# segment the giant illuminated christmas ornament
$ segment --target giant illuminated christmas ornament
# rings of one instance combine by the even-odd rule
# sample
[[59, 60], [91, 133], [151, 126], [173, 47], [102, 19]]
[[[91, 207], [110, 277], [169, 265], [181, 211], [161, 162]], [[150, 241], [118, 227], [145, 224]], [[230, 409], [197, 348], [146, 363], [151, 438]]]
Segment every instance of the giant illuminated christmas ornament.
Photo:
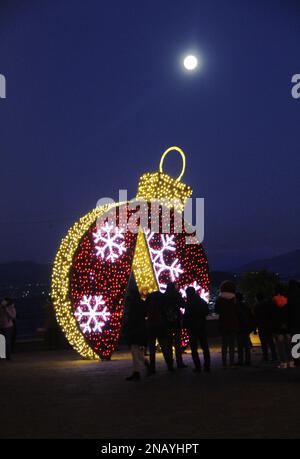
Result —
[[[170, 147], [162, 156], [158, 172], [144, 174], [140, 179], [136, 199], [146, 203], [139, 217], [130, 202], [106, 205], [95, 208], [74, 224], [63, 239], [55, 259], [52, 277], [52, 296], [57, 319], [70, 344], [85, 358], [96, 359], [109, 359], [116, 348], [120, 334], [126, 293], [130, 276], [133, 271], [139, 289], [147, 288], [149, 292], [157, 290], [165, 291], [167, 283], [171, 281], [177, 282], [184, 298], [187, 286], [193, 286], [201, 297], [208, 301], [209, 276], [207, 259], [201, 243], [186, 244], [186, 237], [189, 232], [189, 225], [183, 221], [182, 231], [178, 232], [175, 223], [183, 219], [183, 211], [186, 201], [192, 195], [192, 189], [180, 181], [185, 169], [185, 155], [179, 147]], [[163, 160], [170, 151], [177, 151], [182, 155], [183, 165], [180, 175], [176, 180], [163, 172]], [[166, 207], [169, 211], [170, 223], [168, 232], [162, 231], [162, 215]], [[124, 215], [126, 222], [136, 218], [136, 231], [130, 231], [127, 226], [121, 225], [121, 219], [124, 223]], [[154, 214], [152, 200], [159, 204], [159, 212]], [[142, 219], [147, 225], [141, 225]], [[183, 335], [185, 342], [188, 336]]]

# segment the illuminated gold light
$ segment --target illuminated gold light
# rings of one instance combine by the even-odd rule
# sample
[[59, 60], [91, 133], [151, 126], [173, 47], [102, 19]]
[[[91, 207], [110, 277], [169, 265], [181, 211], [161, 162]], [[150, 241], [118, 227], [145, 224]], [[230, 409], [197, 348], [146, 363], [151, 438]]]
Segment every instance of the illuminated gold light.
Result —
[[172, 146], [174, 147], [170, 147], [167, 149], [165, 151], [162, 155], [159, 166], [159, 172], [162, 173], [163, 173], [163, 163], [166, 156], [166, 155], [172, 151], [178, 151], [181, 156], [183, 164], [182, 165], [182, 169], [180, 174], [176, 180], [176, 181], [180, 181], [185, 171], [186, 163], [185, 155], [183, 151], [183, 150], [176, 146]]
[[73, 258], [79, 243], [85, 233], [96, 220], [96, 219], [115, 206], [113, 205], [106, 205], [94, 209], [79, 220], [69, 230], [66, 236], [62, 241], [59, 249], [55, 258], [52, 275], [51, 294], [55, 310], [57, 320], [69, 342], [76, 351], [85, 358], [94, 359], [99, 359], [99, 357], [88, 344], [78, 326], [69, 297], [69, 282], [70, 270], [72, 266]]
[[[185, 156], [183, 152], [179, 147], [174, 146], [167, 149], [162, 155], [159, 166], [159, 172], [147, 173], [141, 176], [138, 187], [137, 199], [143, 199], [147, 201], [155, 200], [159, 200], [161, 204], [167, 207], [174, 207], [174, 209], [181, 211], [183, 210], [187, 199], [192, 195], [192, 188], [180, 181], [185, 170]], [[182, 158], [183, 163], [181, 173], [176, 180], [163, 172], [163, 163], [166, 156], [169, 153], [173, 150], [179, 152]]]
[[158, 286], [156, 280], [153, 270], [147, 245], [144, 233], [140, 230], [138, 234], [137, 242], [134, 256], [133, 265], [133, 269], [135, 278], [138, 288], [140, 291], [145, 288], [148, 290], [148, 293], [158, 290]]
[[192, 195], [192, 188], [180, 182], [163, 173], [156, 172], [154, 173], [145, 173], [140, 179], [138, 188], [137, 199], [142, 199], [149, 201], [156, 199], [160, 201], [161, 204], [167, 207], [173, 207], [178, 210], [183, 210], [187, 199]]

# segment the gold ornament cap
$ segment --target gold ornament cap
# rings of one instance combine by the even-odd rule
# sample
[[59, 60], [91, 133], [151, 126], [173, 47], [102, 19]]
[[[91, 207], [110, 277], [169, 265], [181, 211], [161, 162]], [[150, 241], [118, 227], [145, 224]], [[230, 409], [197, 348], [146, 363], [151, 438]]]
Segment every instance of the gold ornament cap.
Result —
[[[187, 200], [192, 195], [192, 188], [180, 181], [183, 175], [185, 170], [186, 161], [184, 152], [178, 146], [172, 146], [166, 150], [162, 155], [159, 166], [159, 171], [152, 173], [146, 173], [141, 176], [139, 181], [137, 194], [136, 198], [146, 200], [144, 201], [159, 200], [164, 205], [182, 210], [184, 207]], [[163, 163], [166, 155], [172, 151], [176, 151], [182, 156], [182, 169], [180, 175], [175, 179], [163, 172]]]

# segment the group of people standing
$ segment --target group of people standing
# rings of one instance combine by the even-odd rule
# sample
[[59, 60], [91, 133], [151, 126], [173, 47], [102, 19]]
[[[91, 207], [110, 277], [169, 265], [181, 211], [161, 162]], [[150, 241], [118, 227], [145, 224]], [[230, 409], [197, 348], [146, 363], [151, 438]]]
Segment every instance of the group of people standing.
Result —
[[[187, 329], [192, 357], [196, 372], [201, 372], [202, 367], [198, 351], [198, 344], [202, 348], [204, 361], [204, 371], [209, 372], [211, 365], [210, 353], [207, 336], [206, 321], [209, 311], [207, 303], [198, 295], [193, 287], [187, 287], [186, 292], [186, 300], [182, 299], [177, 283], [169, 283], [164, 294], [158, 291], [148, 294], [143, 290], [140, 295], [137, 290], [131, 293], [128, 299], [128, 315], [126, 323], [126, 334], [128, 343], [131, 348], [133, 363], [133, 373], [126, 380], [139, 380], [142, 369], [146, 366], [148, 375], [154, 374], [156, 370], [155, 362], [157, 344], [159, 345], [169, 371], [174, 371], [174, 348], [177, 368], [184, 368], [182, 342], [182, 328]], [[215, 312], [219, 317], [219, 328], [222, 340], [221, 350], [223, 368], [251, 365], [251, 344], [250, 333], [258, 332], [261, 343], [264, 362], [279, 362], [279, 369], [292, 368], [295, 364], [291, 354], [291, 336], [300, 332], [300, 286], [298, 282], [291, 281], [287, 292], [279, 286], [271, 297], [267, 298], [261, 293], [257, 294], [254, 305], [247, 304], [242, 294], [236, 291], [236, 285], [230, 281], [224, 281], [220, 287], [220, 292], [215, 303]], [[149, 350], [149, 360], [145, 358], [145, 349]]]
[[300, 283], [291, 280], [287, 289], [279, 285], [268, 299], [263, 293], [258, 293], [252, 307], [245, 302], [242, 294], [236, 292], [236, 288], [234, 283], [227, 281], [220, 285], [220, 294], [215, 304], [215, 311], [219, 316], [219, 323], [222, 340], [222, 357], [223, 367], [226, 368], [228, 363], [227, 359], [229, 354], [229, 366], [235, 366], [235, 351], [236, 345], [238, 350], [238, 360], [237, 365], [251, 365], [251, 343], [250, 336], [251, 332], [258, 332], [262, 348], [263, 360], [266, 362], [270, 361], [274, 363], [279, 362], [279, 369], [293, 368], [295, 364], [291, 351], [291, 336], [300, 333]]
[[[190, 346], [195, 367], [195, 372], [201, 372], [201, 364], [198, 352], [198, 343], [200, 343], [204, 356], [204, 371], [210, 372], [210, 353], [207, 339], [206, 324], [206, 318], [209, 313], [208, 305], [196, 292], [193, 287], [187, 287], [186, 292], [186, 302], [182, 299], [177, 283], [169, 283], [164, 294], [158, 291], [148, 294], [142, 290], [142, 297], [137, 290], [132, 292], [128, 299], [128, 315], [126, 325], [126, 337], [131, 348], [133, 363], [133, 373], [126, 380], [139, 380], [142, 367], [147, 366], [148, 375], [154, 374], [156, 370], [156, 348], [158, 343], [169, 371], [174, 371], [174, 363], [173, 346], [175, 351], [176, 367], [180, 369], [187, 367], [183, 362], [182, 335], [182, 329], [186, 328], [189, 334]], [[144, 351], [146, 347], [149, 352], [149, 361], [145, 358]]]
[[279, 368], [283, 369], [295, 367], [295, 362], [299, 364], [299, 359], [293, 360], [291, 353], [291, 340], [292, 336], [300, 334], [300, 283], [292, 280], [290, 280], [288, 288], [279, 285], [272, 298], [268, 298], [261, 294], [257, 296], [257, 304], [255, 310], [256, 323], [262, 347], [264, 360], [268, 362], [270, 352], [273, 361], [279, 361]]
[[[172, 282], [167, 285], [165, 293], [158, 291], [153, 292], [132, 290], [127, 300], [127, 318], [125, 326], [127, 341], [131, 348], [133, 363], [133, 374], [127, 380], [139, 380], [142, 370], [146, 367], [148, 375], [156, 374], [156, 350], [159, 345], [169, 371], [174, 371], [175, 363], [178, 369], [186, 368], [183, 358], [182, 329], [187, 330], [195, 372], [202, 372], [202, 367], [198, 351], [198, 345], [202, 348], [204, 362], [203, 371], [210, 372], [211, 360], [206, 327], [209, 311], [208, 304], [198, 295], [193, 287], [187, 287], [185, 300], [181, 295], [178, 284]], [[230, 281], [225, 281], [220, 286], [220, 292], [215, 303], [215, 312], [219, 317], [219, 329], [222, 341], [221, 350], [223, 368], [251, 365], [251, 344], [250, 333], [258, 332], [261, 344], [263, 360], [279, 364], [280, 369], [293, 368], [295, 364], [291, 351], [291, 337], [300, 333], [300, 282], [290, 281], [288, 288], [278, 286], [269, 298], [261, 292], [257, 294], [253, 305], [247, 304], [242, 294], [236, 291], [236, 285]], [[6, 347], [6, 359], [10, 361], [16, 334], [16, 310], [12, 299], [6, 297], [0, 304], [0, 334], [5, 337]], [[149, 361], [145, 356], [149, 351]], [[300, 364], [300, 358], [295, 361]]]
[[236, 291], [236, 287], [234, 283], [229, 281], [224, 281], [220, 287], [220, 293], [215, 304], [215, 311], [219, 316], [219, 328], [222, 339], [222, 362], [224, 370], [228, 365], [231, 367], [235, 365], [235, 351], [237, 346], [238, 352], [238, 360], [237, 365], [251, 365], [251, 346], [250, 333], [255, 330], [254, 317], [249, 307], [245, 302], [242, 294]]

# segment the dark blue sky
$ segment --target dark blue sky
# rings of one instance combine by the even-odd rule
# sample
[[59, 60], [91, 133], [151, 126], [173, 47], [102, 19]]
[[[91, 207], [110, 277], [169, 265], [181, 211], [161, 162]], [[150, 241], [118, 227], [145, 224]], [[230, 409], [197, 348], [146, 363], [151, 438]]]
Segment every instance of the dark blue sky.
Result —
[[[194, 196], [206, 198], [205, 246], [212, 268], [228, 268], [253, 259], [279, 254], [300, 247], [299, 180], [300, 100], [291, 98], [291, 76], [300, 72], [300, 2], [286, 1], [117, 0], [109, 2], [93, 0], [5, 1], [0, 2], [0, 71], [7, 79], [7, 99], [0, 99], [1, 133], [0, 137], [1, 169], [0, 261], [19, 260], [51, 261], [66, 230], [77, 218], [95, 206], [97, 199], [107, 195], [117, 198], [118, 188], [127, 188], [132, 198], [135, 194], [139, 177], [144, 172], [157, 169], [161, 152], [170, 145], [180, 145], [187, 154], [187, 166], [184, 181], [194, 188]], [[183, 73], [180, 63], [181, 55], [190, 50], [200, 53], [204, 60], [202, 71], [192, 74]], [[180, 160], [168, 158], [169, 171], [176, 173]]]

